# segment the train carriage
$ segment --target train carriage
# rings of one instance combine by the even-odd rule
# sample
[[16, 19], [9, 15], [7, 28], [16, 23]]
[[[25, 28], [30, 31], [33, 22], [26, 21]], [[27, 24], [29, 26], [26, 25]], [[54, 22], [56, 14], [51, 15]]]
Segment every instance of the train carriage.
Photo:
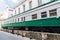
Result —
[[54, 33], [60, 33], [60, 0], [26, 0], [22, 1], [13, 8], [12, 9], [8, 9], [9, 13], [8, 14], [8, 18], [3, 20], [2, 25], [2, 26], [4, 29], [15, 30], [22, 30], [33, 31], [46, 32], [54, 32], [52, 33], [56, 32]]

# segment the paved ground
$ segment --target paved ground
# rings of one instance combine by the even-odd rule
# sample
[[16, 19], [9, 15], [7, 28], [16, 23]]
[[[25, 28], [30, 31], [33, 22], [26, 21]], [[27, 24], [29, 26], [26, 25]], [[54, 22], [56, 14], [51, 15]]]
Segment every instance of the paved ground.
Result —
[[11, 34], [6, 32], [0, 31], [0, 40], [31, 40], [28, 38], [24, 37]]

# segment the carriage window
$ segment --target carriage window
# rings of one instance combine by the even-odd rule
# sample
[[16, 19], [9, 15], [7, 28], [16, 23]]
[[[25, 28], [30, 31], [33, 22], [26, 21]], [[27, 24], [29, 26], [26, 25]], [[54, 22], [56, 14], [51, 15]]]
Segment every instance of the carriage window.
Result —
[[51, 17], [52, 16], [57, 16], [57, 11], [58, 10], [54, 9], [49, 11]]
[[29, 7], [31, 10], [32, 6], [32, 1], [30, 1], [29, 3]]
[[23, 18], [25, 22], [25, 17], [23, 17]]
[[14, 21], [15, 23], [15, 18]]
[[23, 5], [23, 11], [25, 11], [25, 5]]
[[22, 16], [21, 21], [25, 21], [25, 17], [23, 17]]
[[16, 23], [16, 18], [15, 21]]
[[21, 17], [21, 21], [23, 21], [23, 17]]
[[37, 14], [33, 14], [32, 17], [32, 19], [37, 19]]
[[16, 15], [16, 11], [15, 9], [15, 13]]
[[41, 5], [42, 1], [43, 0], [38, 0], [38, 6]]
[[19, 19], [18, 17], [18, 21], [19, 23]]
[[18, 8], [18, 13], [20, 13], [20, 8]]
[[42, 12], [41, 15], [42, 19], [43, 18], [47, 17], [47, 12]]

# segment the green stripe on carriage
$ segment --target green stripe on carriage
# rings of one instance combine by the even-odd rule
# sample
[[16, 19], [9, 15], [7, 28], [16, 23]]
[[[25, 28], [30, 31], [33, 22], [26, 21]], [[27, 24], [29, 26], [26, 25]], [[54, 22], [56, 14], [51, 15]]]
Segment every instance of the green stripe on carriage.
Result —
[[34, 20], [30, 21], [20, 22], [9, 24], [1, 25], [4, 27], [14, 27], [27, 26], [38, 26], [36, 27], [45, 26], [60, 26], [60, 18], [46, 18], [48, 19], [44, 19]]

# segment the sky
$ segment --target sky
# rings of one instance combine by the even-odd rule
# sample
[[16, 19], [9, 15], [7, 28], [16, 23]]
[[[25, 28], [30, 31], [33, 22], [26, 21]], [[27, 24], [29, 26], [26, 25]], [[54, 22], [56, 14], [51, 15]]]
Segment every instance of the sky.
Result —
[[7, 14], [8, 16], [7, 11], [7, 7], [11, 7], [11, 8], [15, 6], [20, 0], [0, 0], [0, 13], [4, 15], [0, 18], [6, 19], [4, 18], [7, 18]]

